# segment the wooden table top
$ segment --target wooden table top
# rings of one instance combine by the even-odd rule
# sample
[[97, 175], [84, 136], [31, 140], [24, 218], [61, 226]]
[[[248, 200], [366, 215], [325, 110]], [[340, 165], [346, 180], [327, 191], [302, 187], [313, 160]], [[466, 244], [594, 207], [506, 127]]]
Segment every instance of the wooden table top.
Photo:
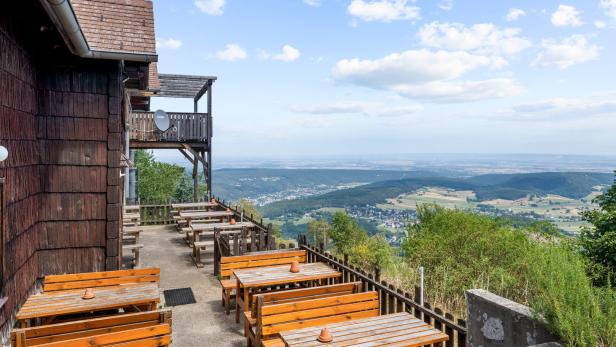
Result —
[[178, 214], [183, 218], [207, 218], [224, 217], [231, 216], [235, 213], [232, 212], [222, 211], [182, 211]]
[[[332, 346], [401, 346], [408, 347], [428, 345], [449, 340], [447, 335], [406, 312], [392, 314], [329, 324], [322, 326], [282, 332], [279, 334], [287, 347]], [[328, 327], [334, 340], [327, 344], [316, 341], [323, 327]]]
[[256, 287], [270, 285], [290, 283], [340, 277], [341, 273], [324, 263], [319, 262], [315, 263], [299, 263], [300, 271], [297, 273], [290, 272], [290, 264], [273, 266], [243, 269], [234, 271], [234, 275], [243, 287]]
[[189, 208], [208, 207], [214, 207], [218, 205], [217, 203], [207, 202], [200, 202], [194, 203], [175, 203], [170, 205], [174, 209], [185, 209]]
[[238, 222], [233, 225], [229, 223], [193, 223], [191, 226], [194, 231], [213, 231], [214, 229], [227, 230], [240, 230], [244, 227], [249, 228], [255, 227], [255, 224], [251, 222]]
[[27, 300], [16, 315], [17, 320], [64, 315], [119, 308], [135, 305], [143, 305], [160, 302], [160, 295], [158, 285], [154, 283], [141, 283], [109, 287], [95, 287], [94, 290], [96, 297], [86, 300], [81, 298], [85, 290], [76, 290], [58, 291], [32, 295]]

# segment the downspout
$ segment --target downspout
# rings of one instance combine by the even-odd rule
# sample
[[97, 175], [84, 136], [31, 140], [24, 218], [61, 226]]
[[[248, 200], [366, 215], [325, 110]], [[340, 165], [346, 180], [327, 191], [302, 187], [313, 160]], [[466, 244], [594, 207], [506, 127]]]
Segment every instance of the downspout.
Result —
[[146, 62], [152, 62], [157, 61], [157, 54], [139, 54], [119, 52], [111, 52], [95, 51], [91, 50], [81, 29], [69, 0], [40, 0], [40, 2], [63, 37], [64, 40], [72, 53], [84, 58], [119, 60]]

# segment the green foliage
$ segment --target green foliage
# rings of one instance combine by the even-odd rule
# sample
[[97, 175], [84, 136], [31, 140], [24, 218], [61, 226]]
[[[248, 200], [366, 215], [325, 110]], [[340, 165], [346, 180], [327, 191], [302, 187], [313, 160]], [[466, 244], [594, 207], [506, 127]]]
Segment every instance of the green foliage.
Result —
[[538, 319], [544, 319], [550, 329], [556, 334], [562, 337], [570, 346], [616, 346], [616, 292], [610, 288], [597, 288], [592, 286], [590, 278], [586, 274], [583, 256], [567, 245], [559, 244], [545, 244], [531, 248], [530, 259], [534, 260], [532, 266], [528, 267], [528, 275], [532, 277], [530, 305], [535, 311]]
[[312, 241], [314, 245], [320, 245], [322, 242], [327, 248], [328, 235], [330, 232], [330, 228], [329, 223], [325, 220], [313, 220], [308, 223], [307, 230], [307, 235]]
[[445, 303], [449, 307], [454, 307], [458, 311], [462, 311], [464, 304], [464, 290], [474, 288], [483, 288], [517, 301], [526, 302], [525, 291], [527, 278], [524, 276], [526, 253], [530, 245], [530, 240], [526, 235], [492, 218], [456, 210], [450, 210], [434, 205], [421, 205], [418, 210], [419, 223], [408, 228], [408, 235], [402, 246], [410, 267], [415, 269], [422, 266], [426, 269], [426, 284], [428, 288], [439, 288], [432, 293], [432, 301]]
[[[185, 172], [180, 181], [176, 189], [174, 196], [176, 201], [194, 201], [193, 194], [194, 187], [194, 183], [191, 175], [187, 172]], [[200, 175], [199, 180], [198, 186], [199, 192], [199, 200], [203, 200], [207, 199], [207, 186], [204, 182], [203, 175]]]
[[332, 241], [333, 241], [335, 249], [339, 254], [346, 253], [350, 253], [347, 251], [366, 241], [367, 235], [365, 231], [359, 227], [357, 221], [350, 217], [345, 213], [340, 211], [333, 214], [329, 236]]
[[176, 191], [184, 175], [184, 168], [166, 163], [157, 162], [154, 158], [152, 152], [144, 150], [138, 150], [135, 154], [135, 163], [138, 170], [138, 194], [140, 200], [148, 202], [167, 202], [175, 197]]
[[582, 216], [584, 220], [592, 224], [592, 227], [583, 227], [580, 237], [580, 242], [583, 254], [587, 256], [593, 263], [591, 269], [595, 282], [605, 285], [609, 282], [613, 282], [616, 275], [616, 180], [609, 189], [603, 194], [597, 197], [594, 201], [599, 204], [599, 209], [583, 212]]
[[380, 235], [375, 235], [370, 237], [364, 229], [360, 227], [356, 220], [348, 216], [346, 213], [340, 211], [334, 213], [329, 230], [329, 237], [333, 243], [336, 254], [348, 254], [350, 261], [364, 268], [371, 270], [377, 267], [384, 269], [388, 268], [392, 262], [392, 250], [385, 238]]
[[405, 260], [392, 266], [394, 270], [385, 275], [394, 277], [393, 282], [404, 287], [417, 283], [417, 268], [424, 265], [426, 273], [427, 300], [463, 315], [465, 303], [464, 291], [473, 288], [482, 288], [521, 303], [530, 305], [539, 319], [544, 319], [550, 329], [574, 346], [616, 346], [616, 293], [610, 288], [599, 288], [593, 287], [584, 258], [569, 239], [546, 237], [548, 226], [540, 225], [524, 229], [517, 229], [499, 219], [456, 210], [449, 210], [433, 205], [425, 205], [418, 208], [419, 223], [408, 228], [408, 236], [402, 246], [405, 254]]
[[594, 186], [608, 184], [611, 178], [609, 174], [599, 173], [552, 173], [545, 173], [480, 175], [468, 178], [429, 177], [423, 176], [394, 180], [381, 181], [353, 188], [340, 190], [320, 195], [298, 199], [281, 201], [266, 205], [261, 209], [266, 217], [274, 217], [290, 213], [300, 213], [325, 207], [340, 207], [366, 205], [373, 205], [385, 202], [386, 199], [414, 191], [423, 187], [440, 187], [458, 190], [475, 190], [478, 201], [482, 201], [500, 198], [514, 200], [530, 195], [535, 196], [550, 194], [555, 194], [576, 199], [582, 198], [592, 192]]
[[246, 199], [240, 199], [237, 203], [233, 204], [239, 207], [237, 208], [241, 211], [243, 211], [245, 216], [250, 217], [257, 221], [261, 220], [262, 216], [260, 212], [258, 211], [256, 207], [250, 200]]

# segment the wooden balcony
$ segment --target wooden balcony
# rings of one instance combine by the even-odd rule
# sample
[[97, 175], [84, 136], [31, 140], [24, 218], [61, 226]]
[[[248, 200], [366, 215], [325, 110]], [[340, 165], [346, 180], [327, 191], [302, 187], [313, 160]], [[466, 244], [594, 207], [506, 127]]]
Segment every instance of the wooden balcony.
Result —
[[133, 112], [130, 117], [130, 148], [181, 148], [183, 144], [189, 144], [195, 147], [207, 147], [212, 134], [212, 117], [206, 113], [188, 113], [168, 112], [170, 120], [170, 128], [166, 131], [162, 132], [157, 129], [154, 123], [154, 112]]

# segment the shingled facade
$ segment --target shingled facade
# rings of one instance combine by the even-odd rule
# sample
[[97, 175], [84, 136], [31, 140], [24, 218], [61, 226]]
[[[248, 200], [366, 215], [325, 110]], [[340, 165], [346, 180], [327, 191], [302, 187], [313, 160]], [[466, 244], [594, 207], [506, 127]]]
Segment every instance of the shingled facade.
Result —
[[[0, 296], [4, 298], [0, 312], [0, 325], [6, 326], [15, 310], [27, 297], [36, 284], [37, 278], [47, 274], [67, 273], [117, 269], [120, 265], [120, 246], [119, 235], [123, 197], [122, 154], [124, 150], [125, 92], [123, 85], [125, 60], [80, 57], [69, 50], [66, 40], [38, 0], [21, 0], [4, 3], [0, 16], [0, 144], [8, 149], [9, 158], [0, 164], [0, 178], [4, 178], [1, 212], [2, 239]], [[140, 4], [150, 12], [138, 21], [148, 26], [149, 44], [146, 54], [155, 54], [151, 5], [149, 1], [128, 0], [124, 1], [108, 0], [92, 1], [78, 0], [79, 11], [87, 12], [87, 6], [112, 5], [117, 11], [119, 4]], [[122, 44], [119, 40], [118, 48], [115, 52], [121, 52]], [[131, 53], [140, 54], [138, 46]]]

